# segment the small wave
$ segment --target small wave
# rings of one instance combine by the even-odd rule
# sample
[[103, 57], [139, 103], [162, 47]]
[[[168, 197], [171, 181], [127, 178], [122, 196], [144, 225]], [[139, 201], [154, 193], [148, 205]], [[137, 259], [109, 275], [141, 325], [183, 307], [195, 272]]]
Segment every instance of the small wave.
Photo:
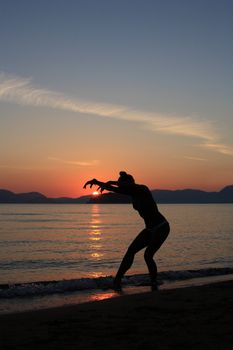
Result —
[[[72, 280], [48, 281], [43, 281], [27, 283], [9, 284], [4, 284], [0, 285], [0, 298], [4, 298], [27, 297], [43, 295], [49, 295], [59, 293], [63, 293], [75, 291], [79, 291], [99, 289], [108, 289], [112, 288], [113, 280], [113, 276], [105, 276], [107, 277], [89, 278], [84, 278]], [[165, 281], [174, 281], [185, 280], [195, 278], [233, 274], [233, 268], [207, 268], [209, 269], [190, 270], [168, 271], [161, 272], [157, 275], [160, 282]], [[130, 286], [147, 285], [149, 282], [149, 276], [145, 274], [138, 274], [134, 275], [123, 277], [123, 286]]]
[[10, 213], [9, 212], [7, 213], [0, 213], [0, 216], [37, 216], [46, 215], [43, 213], [18, 213], [14, 212]]

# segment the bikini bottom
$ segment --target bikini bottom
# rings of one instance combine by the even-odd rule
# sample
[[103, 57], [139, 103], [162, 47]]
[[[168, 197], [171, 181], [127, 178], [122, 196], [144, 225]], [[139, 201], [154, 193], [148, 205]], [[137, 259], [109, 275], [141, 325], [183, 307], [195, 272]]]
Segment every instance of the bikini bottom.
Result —
[[[155, 237], [155, 236], [158, 231], [158, 229], [167, 224], [169, 227], [169, 225], [168, 221], [165, 220], [163, 221], [157, 225], [156, 225], [151, 228], [149, 228], [147, 229], [151, 235], [151, 238]], [[170, 227], [168, 232], [169, 234], [170, 229]]]

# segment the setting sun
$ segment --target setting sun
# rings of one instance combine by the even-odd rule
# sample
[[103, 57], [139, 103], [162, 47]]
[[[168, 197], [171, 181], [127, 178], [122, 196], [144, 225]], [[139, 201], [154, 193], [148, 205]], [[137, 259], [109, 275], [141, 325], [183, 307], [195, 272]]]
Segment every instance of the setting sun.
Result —
[[101, 194], [97, 191], [95, 191], [91, 194], [94, 196], [97, 196]]

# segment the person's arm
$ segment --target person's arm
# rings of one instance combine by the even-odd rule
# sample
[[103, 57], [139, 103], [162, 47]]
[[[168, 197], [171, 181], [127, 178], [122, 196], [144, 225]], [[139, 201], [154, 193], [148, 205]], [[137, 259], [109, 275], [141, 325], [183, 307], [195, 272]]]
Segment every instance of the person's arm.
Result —
[[118, 181], [114, 181], [110, 180], [111, 181], [106, 181], [108, 182], [104, 183], [104, 186], [102, 185], [97, 188], [97, 192], [99, 189], [102, 194], [104, 190], [109, 190], [106, 188], [110, 185], [114, 185], [116, 186], [118, 185]]
[[102, 192], [104, 190], [111, 191], [117, 193], [128, 195], [134, 194], [133, 193], [133, 187], [135, 187], [135, 185], [133, 185], [126, 183], [121, 183], [120, 185], [118, 181], [114, 181], [102, 182], [96, 179], [93, 179], [85, 183], [84, 188], [85, 188], [89, 185], [90, 185], [90, 189], [93, 185], [98, 185]]

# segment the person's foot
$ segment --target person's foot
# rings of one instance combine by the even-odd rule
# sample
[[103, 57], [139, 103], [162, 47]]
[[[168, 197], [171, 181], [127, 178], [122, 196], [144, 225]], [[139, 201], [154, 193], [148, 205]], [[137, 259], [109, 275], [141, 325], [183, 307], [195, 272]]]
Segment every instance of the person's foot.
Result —
[[119, 281], [115, 279], [113, 282], [113, 289], [116, 291], [121, 291], [122, 290], [121, 281]]
[[158, 288], [158, 283], [159, 282], [155, 281], [151, 283], [151, 289], [152, 291], [156, 291], [160, 288]]

